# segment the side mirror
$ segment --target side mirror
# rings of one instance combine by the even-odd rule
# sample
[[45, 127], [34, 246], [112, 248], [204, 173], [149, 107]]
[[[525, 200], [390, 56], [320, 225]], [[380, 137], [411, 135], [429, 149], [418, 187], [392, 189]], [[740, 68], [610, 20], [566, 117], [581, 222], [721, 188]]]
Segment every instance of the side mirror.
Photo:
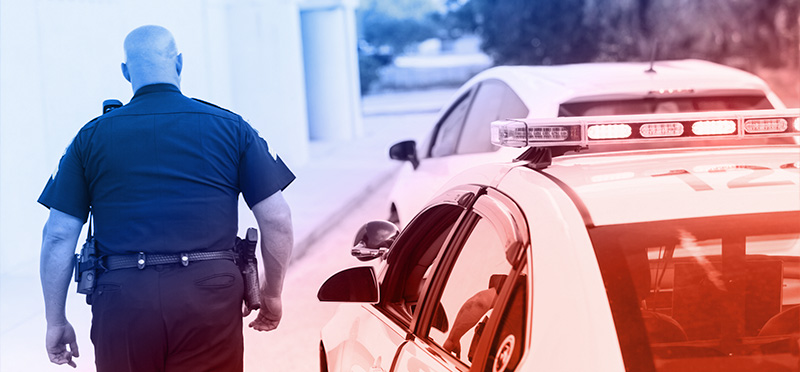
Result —
[[413, 140], [407, 140], [395, 144], [390, 148], [389, 155], [391, 159], [403, 161], [410, 161], [414, 169], [417, 169], [420, 163], [416, 150], [416, 142]]
[[354, 241], [354, 246], [351, 250], [352, 255], [362, 261], [367, 261], [384, 256], [389, 250], [399, 233], [398, 227], [394, 224], [388, 221], [382, 220], [371, 221], [362, 226], [356, 234]]
[[344, 270], [335, 274], [323, 283], [318, 292], [317, 297], [319, 301], [328, 302], [352, 302], [375, 303], [379, 302], [379, 296], [377, 280], [374, 271], [373, 267], [357, 267]]

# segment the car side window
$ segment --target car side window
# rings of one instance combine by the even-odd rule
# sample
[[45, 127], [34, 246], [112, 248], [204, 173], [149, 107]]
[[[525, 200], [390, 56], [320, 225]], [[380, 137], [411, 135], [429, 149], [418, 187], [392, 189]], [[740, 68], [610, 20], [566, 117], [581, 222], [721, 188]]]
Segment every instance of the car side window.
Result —
[[381, 287], [383, 302], [378, 306], [383, 310], [405, 325], [409, 326], [431, 272], [434, 263], [457, 221], [465, 208], [456, 205], [442, 204], [430, 208], [418, 216], [406, 227], [393, 246], [387, 259], [387, 265], [390, 269]]
[[472, 89], [460, 97], [441, 121], [436, 130], [436, 131], [430, 154], [431, 157], [441, 157], [451, 155], [455, 153], [458, 140], [462, 130], [463, 124], [471, 103], [474, 89]]
[[[510, 261], [514, 255], [507, 257], [507, 250], [515, 245], [508, 243], [508, 237], [504, 236], [503, 230], [496, 227], [490, 219], [474, 214], [467, 226], [471, 226], [455, 261], [449, 268], [449, 273], [439, 296], [433, 296], [439, 299], [435, 309], [431, 311], [432, 317], [428, 334], [429, 340], [453, 355], [467, 365], [471, 364], [481, 333], [493, 311], [494, 305], [504, 281], [511, 269]], [[446, 275], [441, 272], [435, 275]]]
[[460, 154], [477, 153], [496, 151], [499, 147], [490, 143], [490, 125], [493, 121], [511, 118], [525, 118], [528, 114], [528, 109], [514, 91], [507, 85], [500, 80], [492, 79], [481, 83], [466, 120], [458, 144], [456, 153]]

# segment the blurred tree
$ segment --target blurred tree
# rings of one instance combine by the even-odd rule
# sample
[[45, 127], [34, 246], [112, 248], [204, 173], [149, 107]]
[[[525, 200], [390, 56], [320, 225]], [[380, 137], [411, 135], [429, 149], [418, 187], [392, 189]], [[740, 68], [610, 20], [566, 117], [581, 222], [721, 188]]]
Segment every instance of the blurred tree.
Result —
[[652, 0], [586, 0], [583, 10], [585, 17], [586, 26], [595, 33], [597, 45], [597, 52], [592, 61], [623, 61], [649, 59], [655, 47], [655, 40], [651, 37], [652, 31], [652, 26], [648, 21], [646, 16]]
[[468, 34], [474, 34], [478, 28], [478, 17], [474, 9], [474, 3], [467, 0], [445, 0], [445, 11], [430, 13], [428, 16], [431, 21], [437, 25], [437, 33], [439, 38], [445, 40], [454, 40]]
[[369, 9], [360, 12], [360, 17], [361, 39], [374, 48], [383, 48], [385, 52], [394, 55], [402, 54], [410, 46], [432, 37], [436, 36], [435, 26], [426, 19], [419, 20], [412, 18], [395, 18], [383, 13]]
[[498, 64], [542, 64], [599, 61], [648, 60], [658, 44], [658, 59], [697, 58], [713, 60], [752, 70], [758, 67], [798, 66], [800, 58], [800, 0], [509, 0], [447, 0], [448, 9], [457, 27], [475, 30], [483, 39], [483, 49], [493, 57]]
[[368, 92], [374, 81], [378, 79], [380, 69], [391, 63], [396, 56], [402, 54], [411, 46], [437, 35], [436, 24], [427, 16], [438, 9], [431, 0], [362, 0], [357, 13], [357, 24], [359, 39], [358, 48], [361, 89], [362, 94]]
[[422, 20], [430, 14], [441, 10], [438, 4], [439, 0], [360, 0], [359, 9], [370, 9], [385, 15], [391, 18], [400, 19], [411, 19]]
[[653, 20], [655, 35], [663, 44], [667, 56], [673, 58], [682, 58], [691, 57], [708, 59], [731, 64], [752, 70], [759, 66], [776, 67], [788, 65], [797, 66], [800, 42], [799, 17], [800, 3], [796, 0], [706, 0], [701, 2], [685, 0], [675, 1], [660, 0], [655, 1], [648, 17]]
[[593, 26], [585, 22], [583, 10], [586, 0], [470, 0], [475, 17], [478, 32], [483, 38], [482, 48], [499, 64], [555, 64], [588, 61], [598, 54], [598, 36]]

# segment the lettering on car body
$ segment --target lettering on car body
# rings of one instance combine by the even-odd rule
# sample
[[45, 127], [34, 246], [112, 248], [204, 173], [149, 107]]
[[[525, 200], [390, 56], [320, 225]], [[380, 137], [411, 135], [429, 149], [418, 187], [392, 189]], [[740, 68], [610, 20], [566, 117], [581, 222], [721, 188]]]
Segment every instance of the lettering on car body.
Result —
[[[714, 188], [700, 178], [696, 173], [719, 173], [742, 170], [750, 171], [748, 174], [742, 175], [731, 180], [727, 183], [727, 187], [731, 189], [737, 188], [769, 186], [794, 185], [794, 181], [784, 180], [757, 181], [757, 180], [771, 176], [776, 170], [765, 166], [745, 165], [733, 165], [731, 166], [722, 166], [710, 168], [704, 172], [693, 172], [683, 169], [679, 169], [671, 170], [666, 173], [653, 174], [652, 177], [672, 176], [676, 176], [696, 191], [704, 191], [713, 190]], [[797, 165], [793, 163], [788, 163], [778, 167], [784, 171], [797, 172], [798, 170]]]

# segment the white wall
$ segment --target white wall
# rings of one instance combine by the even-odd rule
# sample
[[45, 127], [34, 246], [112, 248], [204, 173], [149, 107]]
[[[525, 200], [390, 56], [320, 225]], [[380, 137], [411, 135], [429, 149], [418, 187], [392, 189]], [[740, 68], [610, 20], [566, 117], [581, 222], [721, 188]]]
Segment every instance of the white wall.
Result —
[[305, 62], [306, 85], [310, 139], [315, 140], [348, 140], [363, 134], [361, 115], [359, 81], [356, 42], [355, 0], [307, 0], [302, 3], [301, 16], [302, 34]]
[[1, 0], [0, 5], [0, 272], [38, 258], [42, 227], [48, 212], [35, 201], [64, 150], [80, 127], [100, 113], [102, 100], [113, 97], [127, 103], [132, 95], [130, 86], [121, 75], [119, 66], [123, 59], [122, 41], [129, 31], [143, 24], [159, 24], [171, 30], [184, 57], [182, 91], [188, 96], [201, 98], [238, 112], [252, 123], [290, 166], [299, 166], [307, 161], [307, 127], [299, 14], [294, 0], [33, 0]]

